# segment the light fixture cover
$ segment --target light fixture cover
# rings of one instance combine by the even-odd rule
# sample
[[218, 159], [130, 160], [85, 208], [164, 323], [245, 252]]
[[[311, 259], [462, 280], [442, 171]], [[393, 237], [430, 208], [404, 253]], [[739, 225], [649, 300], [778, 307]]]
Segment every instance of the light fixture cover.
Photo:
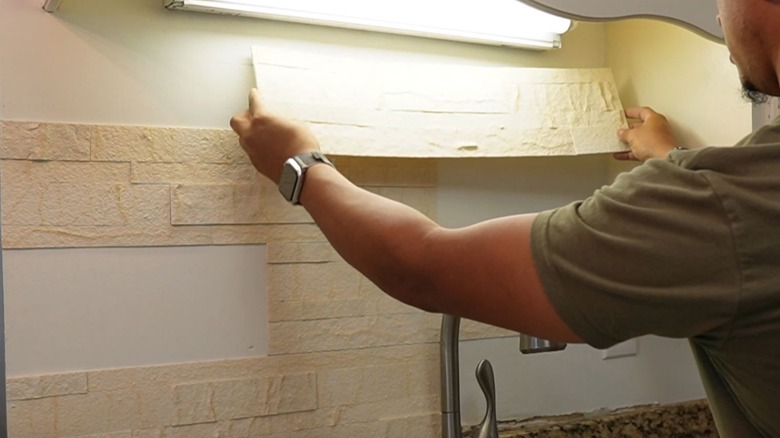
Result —
[[223, 14], [247, 16], [269, 19], [427, 37], [487, 44], [537, 49], [548, 49], [560, 47], [560, 36], [571, 27], [571, 21], [535, 9], [515, 0], [397, 0], [380, 2], [359, 0], [163, 0], [166, 8]]

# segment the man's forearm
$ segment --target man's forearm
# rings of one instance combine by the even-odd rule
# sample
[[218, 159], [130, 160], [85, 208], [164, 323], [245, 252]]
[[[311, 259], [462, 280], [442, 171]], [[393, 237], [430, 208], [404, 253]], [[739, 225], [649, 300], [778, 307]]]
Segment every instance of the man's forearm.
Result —
[[397, 299], [416, 307], [431, 311], [440, 311], [437, 299], [432, 296], [433, 289], [427, 284], [424, 260], [417, 260], [424, 255], [428, 234], [438, 228], [437, 224], [419, 212], [403, 204], [379, 196], [355, 186], [329, 165], [317, 165], [308, 170], [300, 202], [307, 210], [331, 244], [344, 259], [384, 291]]

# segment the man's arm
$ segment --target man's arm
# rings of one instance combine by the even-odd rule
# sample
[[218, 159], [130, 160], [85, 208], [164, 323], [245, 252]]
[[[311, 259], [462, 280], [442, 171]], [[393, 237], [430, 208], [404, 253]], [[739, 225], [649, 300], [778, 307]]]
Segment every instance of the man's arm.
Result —
[[[329, 165], [316, 165], [308, 170], [301, 198], [302, 203], [329, 241], [344, 259], [388, 294], [408, 304], [428, 311], [452, 314], [556, 341], [582, 342], [559, 317], [544, 293], [531, 253], [530, 232], [534, 215], [513, 216], [484, 222], [462, 229], [445, 229], [410, 207], [368, 192], [354, 185]], [[293, 155], [319, 149], [317, 141], [305, 127], [274, 116], [263, 109], [257, 92], [253, 89], [248, 110], [233, 117], [230, 124], [238, 134], [241, 144], [258, 170], [277, 184], [284, 161]]]

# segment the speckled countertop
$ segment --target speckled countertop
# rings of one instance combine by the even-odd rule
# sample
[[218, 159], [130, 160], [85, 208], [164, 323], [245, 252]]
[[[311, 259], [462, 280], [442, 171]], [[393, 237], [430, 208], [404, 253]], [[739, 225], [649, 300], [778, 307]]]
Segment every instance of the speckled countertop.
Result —
[[[611, 411], [548, 417], [539, 417], [516, 421], [499, 421], [499, 438], [637, 438], [714, 438], [718, 437], [710, 411], [706, 400], [702, 400], [668, 405], [645, 405]], [[464, 428], [464, 437], [470, 437], [472, 428]]]

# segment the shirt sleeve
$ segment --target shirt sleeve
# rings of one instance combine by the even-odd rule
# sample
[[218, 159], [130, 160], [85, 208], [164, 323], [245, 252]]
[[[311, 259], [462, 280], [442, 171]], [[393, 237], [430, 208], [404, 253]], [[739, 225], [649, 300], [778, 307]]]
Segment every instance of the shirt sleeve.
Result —
[[729, 217], [725, 212], [705, 173], [683, 168], [667, 159], [657, 159], [646, 162], [629, 173], [620, 175], [613, 185], [601, 189], [584, 201], [539, 214], [532, 227], [532, 251], [537, 270], [548, 298], [560, 316], [578, 336], [594, 347], [604, 348], [634, 337], [649, 334], [671, 337], [688, 337], [706, 335], [707, 331], [724, 330], [736, 312], [741, 282]]

